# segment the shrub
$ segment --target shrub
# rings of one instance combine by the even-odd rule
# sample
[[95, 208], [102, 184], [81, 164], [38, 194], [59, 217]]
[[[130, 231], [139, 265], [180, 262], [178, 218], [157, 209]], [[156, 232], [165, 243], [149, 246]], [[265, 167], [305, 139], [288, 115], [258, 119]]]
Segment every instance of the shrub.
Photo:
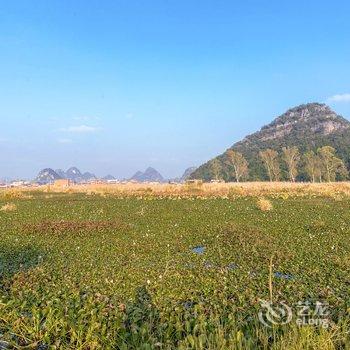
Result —
[[258, 208], [262, 211], [269, 211], [273, 209], [272, 203], [268, 200], [263, 198], [259, 198], [257, 202], [257, 204]]
[[32, 196], [19, 190], [14, 190], [10, 189], [12, 190], [8, 190], [3, 193], [2, 196], [5, 200], [18, 199], [28, 199], [32, 198]]
[[3, 211], [14, 211], [18, 208], [17, 207], [14, 203], [8, 203], [4, 205], [3, 205], [0, 210]]

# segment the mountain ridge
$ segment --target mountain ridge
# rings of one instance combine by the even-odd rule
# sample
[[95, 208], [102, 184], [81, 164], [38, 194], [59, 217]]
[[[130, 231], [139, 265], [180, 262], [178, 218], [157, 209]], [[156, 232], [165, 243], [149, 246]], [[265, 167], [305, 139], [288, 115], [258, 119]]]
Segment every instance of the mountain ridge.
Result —
[[144, 172], [140, 171], [137, 171], [130, 179], [130, 180], [140, 182], [164, 182], [165, 180], [161, 174], [155, 169], [151, 167], [148, 167]]
[[54, 182], [55, 180], [64, 179], [68, 179], [74, 182], [78, 183], [86, 181], [96, 180], [97, 178], [93, 173], [87, 172], [82, 173], [77, 167], [71, 167], [66, 171], [59, 169], [54, 170], [51, 168], [46, 168], [40, 171], [36, 178], [35, 177], [34, 182], [45, 184]]
[[[209, 181], [214, 178], [211, 168], [214, 160], [217, 160], [221, 168], [221, 177], [226, 181], [232, 181], [233, 179], [228, 167], [225, 163], [225, 158], [228, 150], [233, 150], [240, 153], [245, 157], [249, 164], [249, 173], [248, 180], [254, 181], [263, 180], [267, 180], [267, 175], [262, 162], [259, 156], [259, 152], [269, 148], [275, 150], [280, 153], [283, 147], [291, 147], [296, 146], [302, 154], [311, 150], [315, 151], [320, 147], [327, 145], [334, 147], [338, 156], [343, 159], [348, 169], [350, 164], [350, 122], [343, 117], [335, 113], [330, 107], [325, 104], [319, 103], [308, 103], [291, 108], [268, 124], [264, 126], [258, 131], [247, 136], [233, 145], [220, 155], [203, 164], [195, 171], [191, 175], [191, 179], [201, 179]], [[304, 179], [301, 173], [298, 179]], [[280, 166], [283, 168], [282, 161]]]
[[[87, 172], [82, 173], [77, 167], [71, 167], [66, 171], [59, 169], [54, 170], [51, 168], [46, 168], [41, 170], [37, 176], [33, 181], [42, 184], [46, 184], [51, 183], [59, 179], [68, 179], [76, 183], [86, 182], [99, 179], [106, 181], [112, 181], [117, 179], [109, 174], [103, 177], [99, 178], [93, 173]], [[143, 172], [138, 170], [130, 179], [124, 179], [124, 181], [151, 182], [176, 182], [180, 183], [186, 181], [189, 177], [192, 172], [197, 168], [195, 167], [190, 167], [185, 170], [181, 177], [178, 177], [174, 179], [165, 179], [155, 168], [149, 167]]]

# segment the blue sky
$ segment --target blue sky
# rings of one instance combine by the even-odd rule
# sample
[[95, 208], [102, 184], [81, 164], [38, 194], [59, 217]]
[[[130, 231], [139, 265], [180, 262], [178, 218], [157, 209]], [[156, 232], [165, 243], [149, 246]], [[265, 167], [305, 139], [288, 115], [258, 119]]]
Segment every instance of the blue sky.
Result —
[[198, 165], [220, 153], [247, 134], [257, 130], [290, 107], [307, 102], [325, 102], [345, 117], [350, 118], [350, 3], [346, 1], [221, 1], [163, 0], [65, 1], [12, 1], [0, 2], [0, 177], [32, 178], [43, 167], [66, 168], [74, 165], [102, 176], [110, 173], [120, 177], [129, 177], [137, 170], [152, 166], [168, 177], [180, 175], [187, 166]]

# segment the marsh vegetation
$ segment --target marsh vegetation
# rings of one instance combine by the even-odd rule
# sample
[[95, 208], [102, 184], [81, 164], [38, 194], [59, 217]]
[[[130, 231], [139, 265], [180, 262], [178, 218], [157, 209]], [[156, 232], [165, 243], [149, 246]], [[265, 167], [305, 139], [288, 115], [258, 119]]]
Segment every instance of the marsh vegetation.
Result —
[[[192, 186], [175, 186], [170, 190], [168, 185], [136, 187], [128, 192], [115, 188], [75, 188], [67, 193], [42, 191], [19, 193], [0, 193], [0, 206], [12, 202], [17, 208], [12, 211], [0, 211], [1, 246], [0, 251], [0, 341], [8, 347], [34, 349], [309, 349], [344, 349], [350, 346], [349, 332], [350, 231], [348, 223], [350, 219], [349, 184], [309, 185], [280, 183], [271, 188], [267, 184], [235, 185], [223, 184]], [[257, 319], [262, 300], [270, 300], [272, 288], [274, 302], [284, 302], [294, 309], [299, 301], [320, 301], [329, 303], [329, 327], [299, 326], [294, 322], [266, 327]]]

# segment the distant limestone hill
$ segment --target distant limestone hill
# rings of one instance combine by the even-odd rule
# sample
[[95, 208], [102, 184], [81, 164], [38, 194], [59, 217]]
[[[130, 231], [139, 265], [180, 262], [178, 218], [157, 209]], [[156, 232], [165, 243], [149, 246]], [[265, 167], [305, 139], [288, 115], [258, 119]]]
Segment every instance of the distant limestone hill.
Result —
[[190, 178], [190, 175], [198, 168], [196, 167], [188, 167], [184, 172], [181, 177], [171, 178], [167, 180], [170, 183], [183, 183]]
[[87, 181], [96, 180], [97, 178], [94, 174], [89, 172], [86, 172], [82, 174], [82, 177], [83, 181]]
[[190, 167], [186, 169], [182, 176], [180, 180], [182, 182], [184, 182], [189, 179], [192, 174], [197, 170], [197, 167]]
[[[296, 146], [302, 154], [310, 150], [316, 151], [319, 147], [326, 146], [332, 146], [336, 151], [336, 155], [343, 160], [348, 169], [350, 168], [350, 122], [337, 114], [324, 104], [316, 103], [310, 103], [290, 109], [285, 113], [274, 120], [269, 124], [261, 128], [261, 130], [246, 137], [242, 140], [234, 144], [230, 149], [241, 153], [249, 163], [249, 175], [248, 180], [267, 180], [267, 173], [259, 156], [259, 152], [269, 148], [281, 153], [282, 147], [287, 147]], [[193, 179], [203, 179], [207, 181], [214, 179], [212, 167], [214, 161], [220, 165], [220, 177], [226, 181], [233, 180], [232, 173], [229, 169], [225, 160], [227, 149], [224, 153], [202, 165], [189, 176]], [[299, 174], [299, 179], [303, 179], [303, 174]], [[281, 167], [283, 170], [283, 165], [281, 161]]]
[[46, 184], [51, 183], [59, 179], [68, 179], [73, 182], [78, 183], [98, 179], [95, 175], [89, 172], [82, 173], [79, 169], [75, 167], [71, 167], [66, 171], [59, 169], [55, 170], [48, 168], [41, 170], [37, 176], [34, 181], [40, 184]]
[[163, 182], [165, 181], [162, 175], [155, 169], [151, 167], [148, 167], [144, 172], [140, 171], [136, 172], [130, 179], [131, 180], [139, 182]]
[[82, 179], [82, 174], [79, 169], [75, 167], [72, 167], [68, 169], [65, 174], [65, 178], [76, 182], [80, 182]]
[[66, 178], [66, 174], [64, 170], [60, 169], [56, 169], [55, 172], [62, 178]]
[[45, 184], [54, 182], [56, 180], [64, 178], [61, 176], [51, 168], [46, 168], [42, 170], [41, 170], [37, 176], [34, 181], [37, 183], [41, 184]]
[[116, 179], [113, 175], [107, 174], [109, 175], [104, 176], [102, 179], [107, 181], [116, 180]]

